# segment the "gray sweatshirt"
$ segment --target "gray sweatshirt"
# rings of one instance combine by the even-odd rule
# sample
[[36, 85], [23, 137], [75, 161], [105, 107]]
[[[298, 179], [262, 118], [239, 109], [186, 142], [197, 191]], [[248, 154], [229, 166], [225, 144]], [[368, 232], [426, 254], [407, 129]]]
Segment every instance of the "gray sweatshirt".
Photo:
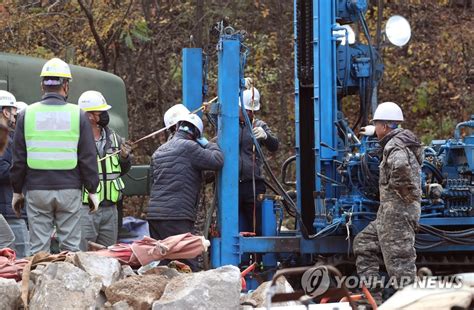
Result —
[[[24, 187], [28, 190], [50, 190], [73, 189], [81, 189], [83, 185], [91, 193], [95, 193], [99, 183], [95, 142], [90, 124], [84, 112], [80, 111], [80, 135], [78, 145], [78, 163], [75, 169], [67, 170], [44, 170], [30, 169], [27, 165], [27, 155], [25, 138], [24, 133], [24, 111], [19, 115], [17, 121], [13, 144], [13, 160], [12, 167], [10, 171], [10, 177], [14, 193], [22, 193]], [[59, 94], [53, 93], [46, 93], [42, 98], [42, 103], [50, 105], [61, 105], [66, 103], [65, 98]]]

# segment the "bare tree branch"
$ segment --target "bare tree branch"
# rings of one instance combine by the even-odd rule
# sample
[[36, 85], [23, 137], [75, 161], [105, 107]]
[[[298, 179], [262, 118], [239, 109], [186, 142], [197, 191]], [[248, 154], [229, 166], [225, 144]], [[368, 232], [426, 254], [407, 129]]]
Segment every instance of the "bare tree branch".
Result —
[[[83, 0], [77, 0], [81, 8], [87, 17], [90, 28], [90, 29], [98, 47], [102, 60], [102, 70], [107, 71], [108, 69], [108, 59], [106, 50], [106, 46], [105, 46], [103, 41], [99, 35], [97, 31], [94, 23], [94, 19], [92, 13], [92, 8], [86, 8], [86, 6]], [[91, 4], [92, 6], [92, 1]]]
[[115, 38], [115, 37], [121, 33], [123, 29], [123, 25], [127, 17], [130, 12], [131, 8], [133, 4], [133, 0], [130, 0], [130, 2], [128, 6], [126, 11], [121, 20], [115, 28], [116, 29], [114, 33], [110, 36], [105, 46], [107, 48], [108, 48]]

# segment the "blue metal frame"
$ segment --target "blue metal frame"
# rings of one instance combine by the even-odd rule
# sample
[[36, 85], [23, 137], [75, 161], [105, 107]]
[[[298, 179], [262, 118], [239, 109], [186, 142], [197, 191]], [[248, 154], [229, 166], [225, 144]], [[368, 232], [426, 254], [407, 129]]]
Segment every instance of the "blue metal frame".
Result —
[[[202, 65], [203, 61], [201, 48], [184, 48], [182, 52], [182, 91], [183, 103], [189, 110], [193, 111], [201, 107], [203, 101], [202, 90], [203, 86], [202, 71]], [[200, 117], [203, 113], [199, 113]]]
[[[225, 155], [225, 164], [218, 180], [218, 196], [219, 200], [218, 219], [220, 237], [212, 239], [212, 265], [216, 267], [228, 264], [239, 265], [242, 255], [246, 253], [265, 253], [263, 261], [266, 268], [276, 264], [276, 253], [295, 254], [306, 254], [305, 259], [314, 254], [347, 254], [351, 252], [350, 244], [347, 240], [345, 222], [340, 221], [341, 225], [333, 234], [322, 238], [308, 240], [303, 238], [299, 229], [285, 234], [273, 235], [276, 224], [271, 202], [264, 202], [262, 209], [263, 237], [239, 237], [238, 212], [238, 134], [238, 112], [239, 78], [243, 77], [240, 54], [241, 44], [238, 37], [222, 35], [219, 44], [218, 92], [220, 103], [220, 111], [218, 133], [218, 142]], [[336, 122], [343, 117], [339, 108], [338, 97], [336, 39], [333, 34], [336, 22], [336, 4], [340, 5], [338, 13], [358, 9], [361, 13], [366, 11], [366, 2], [362, 0], [349, 2], [344, 0], [313, 0], [313, 80], [313, 111], [312, 120], [305, 119], [299, 111], [310, 107], [300, 106], [300, 100], [307, 102], [308, 88], [299, 89], [297, 51], [295, 47], [295, 109], [297, 194], [302, 192], [302, 163], [309, 154], [301, 151], [302, 145], [308, 150], [314, 146], [314, 158], [315, 172], [336, 181], [340, 181], [341, 176], [336, 171], [337, 159], [341, 160], [345, 150], [340, 150], [341, 146], [349, 147], [348, 137], [343, 140], [338, 138]], [[370, 220], [367, 214], [374, 214], [377, 202], [365, 197], [349, 180], [352, 190], [347, 193], [342, 193], [329, 182], [322, 182], [321, 176], [316, 176], [314, 184], [314, 196], [316, 215], [313, 224], [317, 232], [327, 227], [326, 211], [330, 211], [334, 222], [346, 218], [347, 214], [351, 212], [351, 234], [355, 234], [365, 227]], [[440, 226], [473, 225], [474, 218], [456, 217], [437, 218], [433, 217], [422, 218], [421, 223]], [[474, 251], [474, 245], [450, 245], [436, 247], [419, 252], [447, 252]], [[314, 145], [302, 144], [300, 140], [308, 131], [303, 132], [300, 126], [303, 119], [305, 124], [314, 125]], [[297, 42], [297, 4], [295, 0], [294, 5], [294, 35]], [[354, 159], [348, 164], [347, 176], [351, 177], [350, 169], [356, 169], [360, 163]], [[366, 152], [369, 144], [365, 138], [358, 152]], [[303, 208], [301, 195], [297, 195], [297, 209], [301, 212]], [[352, 49], [366, 53], [367, 46], [359, 45]], [[453, 177], [457, 177], [457, 171], [453, 170]], [[474, 153], [474, 146], [467, 150]], [[445, 147], [456, 147], [448, 143]], [[464, 142], [472, 144], [473, 139]], [[350, 128], [346, 132], [353, 134]], [[434, 215], [438, 210], [433, 209]]]
[[237, 137], [239, 136], [238, 117], [239, 119], [239, 108], [238, 104], [240, 80], [239, 76], [240, 68], [240, 48], [241, 44], [239, 38], [227, 37], [222, 37], [219, 43], [218, 66], [218, 95], [220, 102], [220, 113], [218, 119], [218, 143], [224, 154], [224, 166], [218, 178], [218, 218], [220, 238], [214, 238], [212, 241], [212, 255], [211, 260], [213, 267], [229, 264], [237, 266], [240, 262], [238, 218], [238, 203], [239, 199], [238, 192], [238, 183], [239, 157], [239, 146]]

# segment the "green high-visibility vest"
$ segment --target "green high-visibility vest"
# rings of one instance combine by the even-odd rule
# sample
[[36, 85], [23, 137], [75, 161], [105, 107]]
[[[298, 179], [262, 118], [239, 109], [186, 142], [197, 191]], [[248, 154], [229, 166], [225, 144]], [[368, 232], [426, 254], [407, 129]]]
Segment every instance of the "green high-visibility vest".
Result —
[[25, 114], [25, 119], [24, 132], [26, 144], [27, 158], [27, 164], [29, 168], [43, 170], [70, 170], [76, 168], [78, 159], [77, 155], [80, 132], [80, 108], [76, 105], [67, 103], [63, 105], [49, 105], [38, 102], [27, 107]]
[[[121, 193], [125, 186], [121, 178], [120, 177], [121, 173], [120, 158], [118, 153], [109, 157], [104, 160], [99, 162], [101, 158], [99, 155], [97, 156], [99, 177], [100, 181], [96, 193], [100, 202], [106, 200], [115, 203], [120, 199]], [[118, 150], [120, 147], [116, 134], [114, 132], [111, 134], [112, 138], [112, 143], [110, 148], [106, 151], [104, 157]], [[82, 200], [84, 204], [88, 204], [88, 192], [84, 187], [83, 192], [83, 196]]]

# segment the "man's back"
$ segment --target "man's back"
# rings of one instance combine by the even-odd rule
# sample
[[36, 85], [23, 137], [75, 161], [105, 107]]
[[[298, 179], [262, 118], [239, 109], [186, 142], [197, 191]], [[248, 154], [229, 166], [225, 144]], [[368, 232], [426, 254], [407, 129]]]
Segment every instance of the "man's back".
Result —
[[[91, 128], [84, 114], [78, 107], [66, 104], [65, 97], [57, 93], [46, 93], [43, 97], [41, 103], [31, 105], [19, 116], [13, 144], [13, 164], [10, 172], [14, 196], [21, 196], [25, 191], [28, 220], [30, 228], [31, 250], [32, 254], [42, 251], [50, 251], [50, 239], [55, 225], [61, 250], [79, 251], [80, 234], [76, 233], [80, 230], [81, 189], [82, 185], [95, 194], [99, 181], [98, 176], [95, 145]], [[58, 119], [58, 112], [64, 112], [64, 118]], [[45, 120], [57, 117], [48, 124]], [[45, 128], [54, 134], [46, 134]]]
[[162, 146], [153, 154], [151, 167], [153, 180], [150, 198], [150, 206], [147, 219], [167, 219], [178, 220], [185, 219], [194, 220], [195, 216], [195, 207], [202, 181], [201, 172], [205, 170], [217, 170], [221, 168], [223, 164], [223, 155], [216, 143], [209, 143], [206, 148], [201, 147], [197, 142], [188, 138], [186, 133], [181, 132], [177, 132], [173, 138]]
[[[12, 184], [15, 192], [21, 193], [24, 187], [29, 190], [48, 190], [71, 189], [81, 189], [83, 184], [94, 192], [98, 185], [97, 167], [95, 146], [90, 126], [83, 112], [80, 112], [79, 126], [79, 136], [77, 148], [77, 164], [75, 168], [65, 170], [35, 169], [28, 166], [27, 161], [28, 160], [25, 133], [25, 115], [26, 111], [20, 114], [14, 139], [13, 154], [13, 164], [11, 172]], [[53, 106], [65, 104], [64, 97], [53, 93], [44, 95], [42, 103]]]

